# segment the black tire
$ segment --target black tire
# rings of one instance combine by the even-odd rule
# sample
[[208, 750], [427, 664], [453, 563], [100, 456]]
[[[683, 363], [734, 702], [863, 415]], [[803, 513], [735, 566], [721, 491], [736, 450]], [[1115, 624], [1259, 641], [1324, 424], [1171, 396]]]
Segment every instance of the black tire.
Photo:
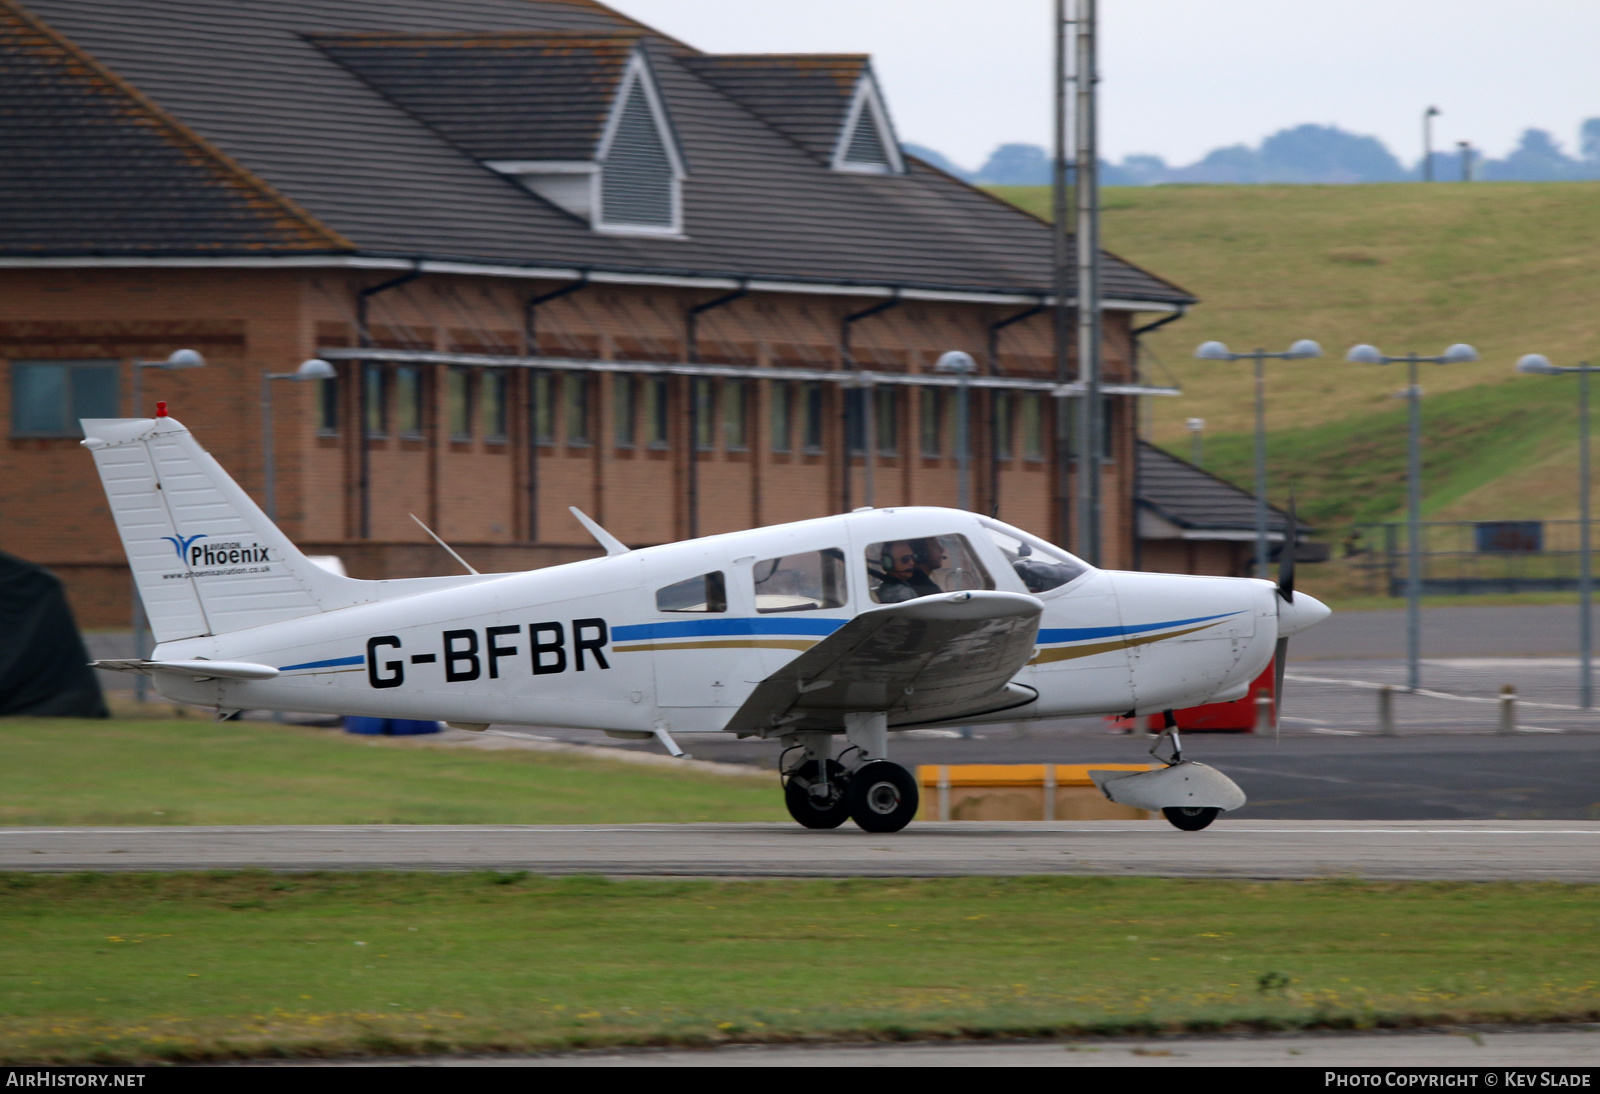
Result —
[[785, 804], [792, 817], [803, 826], [812, 829], [831, 829], [839, 827], [850, 817], [848, 798], [848, 778], [843, 766], [833, 759], [826, 760], [829, 793], [825, 798], [812, 795], [810, 791], [819, 774], [817, 761], [807, 761], [790, 773], [784, 784]]
[[1208, 827], [1216, 818], [1221, 810], [1214, 807], [1169, 807], [1162, 810], [1164, 817], [1175, 827], [1184, 831], [1198, 831]]
[[849, 814], [859, 827], [868, 832], [886, 833], [900, 831], [915, 817], [919, 806], [919, 789], [913, 776], [905, 768], [888, 761], [880, 760], [867, 763], [852, 774], [848, 787]]

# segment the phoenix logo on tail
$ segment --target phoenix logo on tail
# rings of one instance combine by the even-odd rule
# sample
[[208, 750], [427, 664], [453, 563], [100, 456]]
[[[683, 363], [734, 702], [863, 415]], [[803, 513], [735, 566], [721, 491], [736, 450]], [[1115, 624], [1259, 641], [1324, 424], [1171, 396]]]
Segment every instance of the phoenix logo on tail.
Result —
[[203, 538], [208, 538], [207, 534], [201, 534], [185, 537], [180, 535], [166, 536], [160, 538], [173, 544], [176, 553], [180, 560], [185, 560], [188, 547], [197, 540]]

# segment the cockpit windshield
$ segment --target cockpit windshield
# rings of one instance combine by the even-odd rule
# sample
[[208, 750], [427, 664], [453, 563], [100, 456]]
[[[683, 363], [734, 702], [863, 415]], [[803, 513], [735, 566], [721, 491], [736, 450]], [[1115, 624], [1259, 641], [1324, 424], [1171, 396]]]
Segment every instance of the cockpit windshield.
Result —
[[975, 589], [994, 589], [994, 583], [963, 534], [947, 534], [872, 543], [865, 551], [871, 598], [878, 603], [897, 603], [928, 595]]
[[1030, 593], [1041, 593], [1064, 586], [1090, 570], [1087, 565], [1070, 554], [1048, 542], [1007, 525], [985, 518], [979, 518], [991, 539], [1002, 552]]

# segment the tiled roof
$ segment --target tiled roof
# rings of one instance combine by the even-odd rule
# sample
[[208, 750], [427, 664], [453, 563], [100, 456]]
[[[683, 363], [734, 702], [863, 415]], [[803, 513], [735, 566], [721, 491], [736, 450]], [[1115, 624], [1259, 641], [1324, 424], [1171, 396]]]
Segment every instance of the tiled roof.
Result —
[[14, 254], [293, 251], [347, 249], [349, 245], [98, 64], [19, 9], [0, 2], [0, 251]]
[[311, 40], [340, 64], [469, 155], [480, 160], [591, 160], [627, 61], [639, 42], [638, 31], [611, 35], [526, 33], [423, 35], [374, 34], [313, 36]]
[[855, 90], [861, 78], [869, 72], [869, 57], [862, 55], [800, 54], [796, 55], [756, 54], [752, 55], [705, 55], [686, 57], [682, 62], [692, 71], [800, 145], [824, 164], [830, 163]]
[[[1224, 531], [1255, 531], [1255, 503], [1253, 494], [1147, 442], [1139, 441], [1138, 504], [1185, 530]], [[1289, 525], [1286, 512], [1268, 505], [1269, 530], [1282, 533]], [[1298, 535], [1310, 534], [1313, 529], [1302, 521], [1298, 525]]]
[[[32, 12], [193, 132], [366, 255], [991, 292], [1042, 293], [1050, 290], [1051, 233], [1040, 221], [913, 159], [903, 176], [830, 171], [790, 130], [780, 129], [693, 69], [698, 53], [589, 0], [29, 0]], [[484, 149], [515, 136], [505, 117], [470, 118], [491, 109], [468, 78], [481, 61], [475, 52], [451, 94], [425, 95], [409, 76], [385, 81], [383, 94], [314, 41], [340, 39], [343, 60], [370, 75], [378, 63], [355, 60], [354, 36], [471, 36], [483, 42], [566, 33], [601, 39], [640, 33], [691, 171], [683, 186], [685, 240], [603, 235], [484, 166], [464, 145]], [[156, 253], [208, 250], [227, 234], [204, 231], [203, 204], [175, 187], [150, 208], [145, 236], [129, 244]], [[117, 194], [107, 192], [43, 212], [34, 247], [94, 254], [101, 234], [81, 227], [114, 219], [85, 203], [121, 208]], [[1107, 298], [1178, 304], [1192, 299], [1181, 288], [1114, 258], [1104, 266]], [[49, 118], [82, 110], [69, 95], [29, 109]], [[587, 122], [580, 120], [552, 146], [570, 148]], [[72, 154], [64, 164], [39, 163], [46, 177], [69, 171]], [[807, 75], [791, 85], [801, 100], [816, 86]], [[485, 48], [482, 52], [503, 61], [514, 51]], [[13, 219], [12, 207], [0, 203], [0, 221]]]

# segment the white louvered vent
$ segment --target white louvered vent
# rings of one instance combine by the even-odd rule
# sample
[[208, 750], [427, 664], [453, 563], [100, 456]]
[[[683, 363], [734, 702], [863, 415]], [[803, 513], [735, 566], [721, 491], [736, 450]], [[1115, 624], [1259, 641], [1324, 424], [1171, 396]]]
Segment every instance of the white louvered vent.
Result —
[[850, 136], [843, 158], [846, 163], [890, 168], [890, 161], [885, 146], [875, 120], [870, 111], [862, 111]]
[[681, 233], [681, 181], [683, 174], [665, 112], [643, 61], [632, 64], [623, 82], [622, 96], [603, 150], [600, 177], [600, 209], [595, 224], [600, 230], [657, 234]]
[[835, 150], [832, 167], [840, 171], [876, 174], [902, 174], [905, 169], [887, 112], [873, 76], [868, 71], [859, 81], [846, 114]]

